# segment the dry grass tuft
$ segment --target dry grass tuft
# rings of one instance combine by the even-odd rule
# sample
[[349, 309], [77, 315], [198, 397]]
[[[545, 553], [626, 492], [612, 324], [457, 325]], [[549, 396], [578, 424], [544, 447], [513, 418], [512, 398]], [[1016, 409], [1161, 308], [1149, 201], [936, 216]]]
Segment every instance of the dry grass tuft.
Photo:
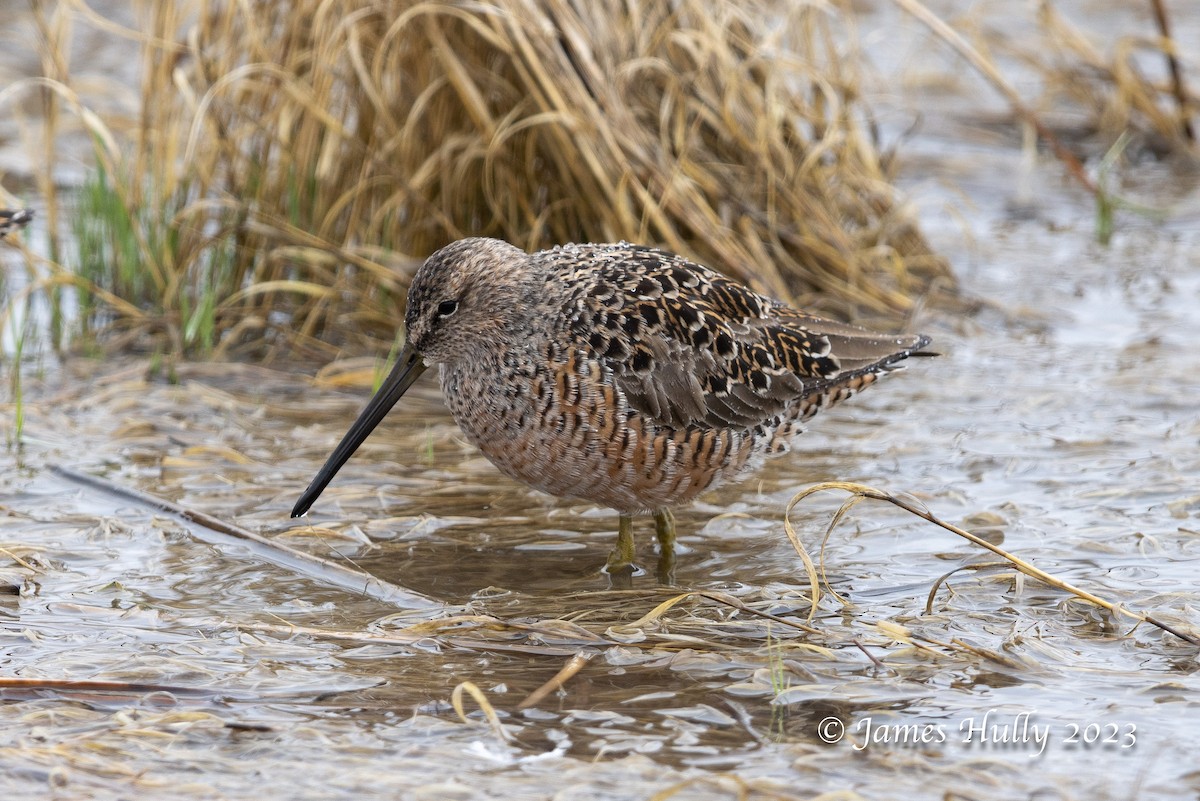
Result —
[[1130, 31], [1101, 46], [1095, 38], [1051, 3], [1038, 3], [1036, 20], [1041, 32], [1035, 43], [1024, 42], [1013, 49], [1024, 62], [1041, 74], [1046, 87], [1042, 105], [1054, 108], [1068, 107], [1083, 110], [1093, 131], [1110, 144], [1123, 134], [1136, 135], [1142, 147], [1158, 155], [1198, 153], [1192, 120], [1200, 109], [1200, 99], [1189, 88], [1179, 60], [1190, 55], [1181, 42], [1171, 37], [1165, 8], [1155, 0], [1138, 8], [1145, 24], [1140, 31]]
[[[466, 235], [493, 235], [532, 249], [566, 241], [627, 239], [659, 244], [724, 270], [779, 297], [849, 310], [905, 311], [914, 295], [952, 282], [946, 264], [932, 252], [896, 201], [872, 139], [869, 112], [857, 98], [855, 61], [838, 50], [845, 18], [826, 6], [777, 2], [610, 0], [488, 0], [484, 2], [186, 3], [171, 0], [142, 6], [139, 30], [122, 32], [141, 48], [140, 114], [126, 147], [115, 137], [96, 136], [101, 171], [80, 209], [80, 286], [97, 290], [93, 319], [110, 326], [115, 315], [133, 343], [168, 341], [170, 349], [227, 356], [266, 346], [339, 347], [366, 337], [377, 347], [391, 341], [411, 264], [441, 245]], [[103, 298], [129, 300], [139, 314]]]
[[[1177, 44], [1170, 34], [1170, 21], [1161, 0], [1153, 0], [1145, 10], [1146, 27], [1157, 26], [1158, 36], [1123, 35], [1112, 40], [1112, 57], [1105, 56], [1084, 32], [1048, 2], [1038, 4], [1035, 13], [1040, 36], [1010, 38], [997, 31], [982, 37], [987, 47], [978, 47], [967, 40], [954, 26], [931, 11], [921, 0], [892, 0], [895, 4], [927, 27], [1003, 95], [1017, 118], [1037, 132], [1079, 185], [1097, 199], [1099, 240], [1107, 243], [1115, 205], [1140, 208], [1109, 195], [1103, 176], [1132, 140], [1158, 157], [1198, 154], [1191, 117], [1200, 105], [1188, 87]], [[1083, 122], [1058, 133], [1039, 114], [1031, 103], [1001, 71], [988, 51], [1010, 52], [1041, 76], [1043, 87], [1040, 107], [1060, 111], [1066, 109]], [[1062, 132], [1076, 138], [1093, 136], [1103, 143], [1099, 182], [1089, 175], [1079, 155], [1063, 143]], [[1147, 77], [1144, 67], [1157, 56], [1165, 77], [1158, 79]], [[1011, 15], [1003, 20], [1010, 26], [1013, 22]]]

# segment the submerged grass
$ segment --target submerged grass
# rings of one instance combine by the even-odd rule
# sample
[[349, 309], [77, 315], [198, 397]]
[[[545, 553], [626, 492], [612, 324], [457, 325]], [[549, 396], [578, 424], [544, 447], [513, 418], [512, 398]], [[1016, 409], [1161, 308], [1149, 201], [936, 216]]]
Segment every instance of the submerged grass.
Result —
[[[923, 291], [953, 284], [946, 263], [933, 254], [893, 193], [874, 138], [870, 112], [859, 98], [857, 68], [846, 16], [825, 7], [775, 2], [597, 2], [501, 0], [469, 4], [385, 2], [250, 4], [171, 1], [140, 6], [136, 31], [107, 26], [139, 48], [141, 108], [118, 136], [96, 138], [100, 167], [85, 186], [74, 231], [81, 285], [94, 291], [85, 316], [92, 330], [122, 333], [117, 342], [220, 357], [283, 346], [330, 354], [352, 342], [390, 343], [411, 266], [435, 248], [466, 235], [494, 235], [531, 249], [568, 241], [631, 240], [659, 244], [700, 260], [785, 299], [822, 302], [846, 314], [855, 308], [903, 313]], [[62, 14], [42, 20], [48, 49], [66, 44]], [[60, 94], [70, 95], [70, 70], [61, 62], [52, 76]]]

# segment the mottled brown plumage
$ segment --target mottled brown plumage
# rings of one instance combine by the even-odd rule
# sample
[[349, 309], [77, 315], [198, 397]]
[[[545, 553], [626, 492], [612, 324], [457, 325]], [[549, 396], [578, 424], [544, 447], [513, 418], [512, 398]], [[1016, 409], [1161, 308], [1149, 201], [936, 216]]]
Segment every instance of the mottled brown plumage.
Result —
[[445, 400], [462, 431], [503, 472], [551, 495], [582, 498], [616, 509], [621, 515], [621, 538], [609, 566], [620, 571], [632, 561], [631, 514], [654, 511], [665, 555], [674, 540], [669, 510], [709, 488], [752, 470], [764, 455], [786, 451], [804, 420], [863, 388], [930, 341], [919, 335], [887, 336], [806, 314], [755, 292], [711, 270], [661, 250], [624, 243], [567, 245], [531, 254], [494, 239], [464, 239], [433, 254], [414, 277], [408, 296], [406, 347], [392, 373], [297, 504], [292, 515], [304, 514], [339, 468], [427, 364], [438, 364]]

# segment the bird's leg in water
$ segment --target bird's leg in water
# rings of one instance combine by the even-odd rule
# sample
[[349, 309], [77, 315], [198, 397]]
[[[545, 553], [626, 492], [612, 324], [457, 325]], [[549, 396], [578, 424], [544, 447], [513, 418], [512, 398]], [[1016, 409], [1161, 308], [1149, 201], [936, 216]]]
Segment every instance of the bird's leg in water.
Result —
[[676, 533], [674, 516], [670, 509], [659, 509], [654, 513], [655, 531], [660, 548], [660, 554], [657, 569], [657, 577], [660, 584], [667, 586], [674, 586], [674, 570], [676, 561], [675, 546]]
[[610, 575], [610, 580], [614, 587], [626, 588], [630, 585], [634, 569], [633, 561], [634, 555], [633, 520], [632, 515], [620, 514], [617, 544], [609, 555], [605, 570]]

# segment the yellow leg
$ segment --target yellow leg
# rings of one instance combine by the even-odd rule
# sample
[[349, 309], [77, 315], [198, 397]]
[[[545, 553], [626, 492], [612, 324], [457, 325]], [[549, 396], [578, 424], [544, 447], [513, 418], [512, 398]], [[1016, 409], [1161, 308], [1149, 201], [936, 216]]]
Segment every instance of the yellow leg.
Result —
[[659, 509], [654, 515], [656, 536], [660, 547], [660, 554], [657, 569], [657, 577], [661, 585], [674, 585], [674, 570], [676, 561], [675, 546], [676, 533], [674, 514], [668, 509]]
[[634, 557], [634, 545], [632, 515], [620, 514], [617, 544], [615, 549], [609, 555], [605, 570], [609, 575], [614, 586], [626, 587], [630, 585], [634, 569], [633, 561]]

